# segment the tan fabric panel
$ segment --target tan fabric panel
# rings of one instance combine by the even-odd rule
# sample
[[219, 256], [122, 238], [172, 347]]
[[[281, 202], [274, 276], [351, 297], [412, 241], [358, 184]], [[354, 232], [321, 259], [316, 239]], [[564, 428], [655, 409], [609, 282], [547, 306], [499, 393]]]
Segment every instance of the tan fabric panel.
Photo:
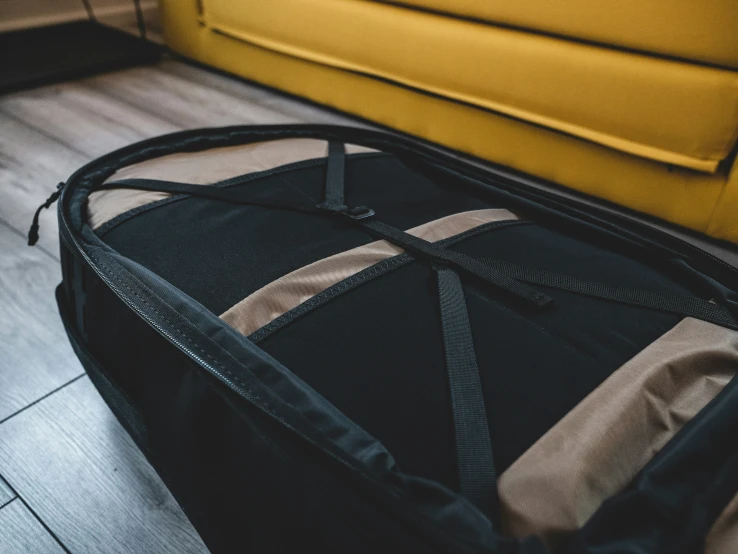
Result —
[[738, 332], [687, 317], [616, 371], [553, 427], [500, 476], [499, 487], [504, 532], [520, 538], [534, 533], [542, 537], [550, 546], [554, 546], [584, 524], [608, 497], [622, 490], [668, 441], [717, 394], [738, 371]]
[[[174, 154], [160, 157], [122, 168], [109, 177], [106, 182], [124, 179], [139, 178], [164, 180], [194, 184], [211, 184], [237, 176], [258, 172], [301, 161], [327, 156], [327, 141], [314, 139], [285, 139], [212, 149], [196, 152]], [[171, 196], [166, 193], [125, 189], [92, 192], [88, 200], [88, 223], [95, 230], [114, 217], [132, 209]], [[372, 152], [376, 150], [357, 145], [347, 144], [345, 149], [348, 154]]]
[[732, 500], [715, 523], [706, 537], [704, 554], [715, 554], [738, 553], [738, 494]]
[[[402, 249], [384, 240], [381, 240], [346, 251], [315, 262], [292, 272], [270, 283], [239, 302], [220, 316], [225, 321], [234, 328], [245, 335], [250, 334], [329, 287], [381, 261], [404, 252]], [[519, 219], [516, 215], [504, 209], [487, 209], [454, 214], [419, 226], [406, 231], [410, 234], [432, 242], [454, 236], [489, 222]]]

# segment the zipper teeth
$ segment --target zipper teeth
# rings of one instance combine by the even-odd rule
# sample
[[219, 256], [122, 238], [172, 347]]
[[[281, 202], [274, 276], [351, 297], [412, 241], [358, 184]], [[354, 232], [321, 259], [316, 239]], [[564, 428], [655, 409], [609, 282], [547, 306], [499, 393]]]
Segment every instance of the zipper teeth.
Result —
[[[62, 214], [61, 219], [76, 249], [82, 256], [93, 270], [116, 294], [122, 301], [183, 352], [216, 377], [226, 384], [237, 394], [247, 401], [251, 402], [245, 393], [230, 379], [189, 349], [162, 327], [130, 302], [125, 294], [98, 269], [91, 259], [80, 247], [78, 242], [70, 231], [66, 218]], [[287, 426], [322, 452], [342, 465], [355, 470], [353, 466], [341, 457], [318, 444], [312, 439], [288, 424]], [[437, 534], [437, 528], [424, 519], [413, 517], [414, 521], [424, 528]], [[380, 483], [384, 489], [393, 496], [398, 496], [395, 490]], [[367, 480], [367, 476], [362, 474], [362, 479]]]
[[95, 273], [106, 283], [127, 306], [133, 310], [148, 323], [186, 354], [200, 365], [229, 385], [229, 387], [246, 399], [246, 397], [234, 381], [229, 378], [190, 349], [157, 322], [136, 306], [129, 300], [126, 294], [122, 292], [118, 286], [102, 273], [93, 261], [80, 247], [79, 243], [74, 237], [70, 230], [66, 219], [62, 216], [62, 221], [76, 249], [82, 256]]
[[[703, 257], [705, 257], [734, 273], [738, 274], [738, 268], [731, 265], [707, 251], [677, 236], [668, 233], [660, 229], [648, 225], [619, 213], [607, 209], [602, 207], [597, 207], [598, 210], [618, 220], [626, 222], [630, 224], [646, 230], [651, 233], [657, 235], [697, 253]], [[576, 202], [572, 202], [571, 206], [580, 207]]]
[[731, 265], [707, 251], [679, 237], [670, 234], [662, 230], [645, 224], [641, 222], [605, 208], [599, 207], [601, 211], [614, 217], [621, 220], [626, 221], [639, 227], [660, 235], [689, 249], [696, 252], [701, 255], [722, 266], [734, 273], [738, 273], [738, 268]]
[[215, 375], [221, 380], [227, 383], [231, 388], [242, 396], [244, 396], [239, 387], [229, 378], [191, 350], [154, 320], [143, 311], [131, 303], [123, 292], [111, 281], [91, 264], [91, 260], [83, 253], [83, 256], [87, 259], [88, 263], [102, 280], [125, 302], [127, 306], [133, 310], [159, 332], [200, 365]]
[[[536, 190], [532, 196], [539, 194], [545, 198], [551, 199], [565, 206], [570, 206], [577, 209], [586, 208], [595, 210], [639, 228], [663, 238], [667, 240], [685, 247], [714, 262], [729, 270], [731, 273], [738, 274], [738, 269], [712, 254], [697, 246], [677, 236], [668, 233], [662, 230], [601, 206], [587, 206], [573, 199], [556, 195], [544, 190]], [[524, 193], [520, 196], [530, 196]], [[511, 191], [506, 187], [513, 194], [520, 194]]]
[[328, 450], [303, 432], [295, 428], [292, 424], [285, 421], [268, 409], [252, 400], [247, 393], [230, 378], [205, 360], [190, 349], [163, 327], [131, 302], [123, 291], [101, 272], [94, 262], [80, 247], [79, 243], [71, 232], [67, 220], [61, 215], [61, 220], [75, 247], [95, 273], [106, 283], [125, 304], [184, 353], [222, 382], [242, 398], [266, 413], [271, 417], [276, 418], [301, 437], [330, 457], [346, 467], [353, 468], [351, 464], [335, 453]]
[[[468, 172], [459, 167], [459, 163], [466, 165], [463, 161], [451, 159], [450, 162], [457, 162], [450, 168], [431, 161], [432, 166], [470, 181], [480, 184], [484, 187], [498, 187], [508, 194], [530, 201], [540, 203], [541, 198], [549, 200], [566, 207], [571, 207], [580, 211], [584, 209], [612, 217], [617, 221], [621, 221], [665, 240], [684, 247], [719, 265], [733, 274], [738, 275], [738, 267], [733, 266], [701, 248], [681, 238], [667, 232], [604, 207], [585, 204], [574, 198], [565, 197], [546, 190], [530, 187], [529, 191], [521, 190], [514, 185], [518, 184], [510, 177], [493, 174], [492, 178], [487, 177], [479, 172], [477, 167], [473, 167]], [[581, 220], [577, 214], [572, 216]], [[594, 226], [601, 226], [594, 222]]]

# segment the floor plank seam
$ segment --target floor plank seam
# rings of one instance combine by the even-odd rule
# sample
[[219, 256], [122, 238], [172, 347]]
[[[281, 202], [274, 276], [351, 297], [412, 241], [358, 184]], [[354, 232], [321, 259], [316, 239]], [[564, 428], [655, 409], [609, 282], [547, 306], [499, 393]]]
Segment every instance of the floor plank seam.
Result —
[[42, 128], [30, 123], [14, 114], [12, 110], [9, 110], [1, 105], [0, 106], [0, 113], [20, 124], [42, 135], [46, 138], [88, 159], [91, 157], [86, 153], [52, 135]]
[[83, 372], [67, 382], [47, 393], [27, 405], [1, 420], [0, 421], [0, 425], [22, 413], [28, 409], [38, 404], [44, 400], [68, 386], [77, 381], [87, 374]]
[[17, 493], [13, 493], [16, 495], [14, 496], [4, 503], [0, 505], [0, 510], [12, 503], [13, 501], [18, 500], [18, 498]]
[[39, 516], [35, 511], [23, 497], [15, 491], [17, 496], [16, 500], [20, 501], [25, 507], [41, 525], [52, 538], [56, 541], [66, 554], [73, 554], [68, 548], [43, 520]]
[[[19, 236], [25, 241], [27, 241], [27, 235], [13, 225], [6, 221], [4, 218], [0, 217], [0, 223], [9, 229], [10, 231]], [[55, 262], [59, 263], [59, 257], [54, 255], [41, 245], [37, 244], [34, 247], [45, 253], [47, 255]], [[29, 216], [29, 221], [31, 220], [32, 216]], [[40, 204], [44, 201], [42, 200], [38, 203]]]
[[41, 525], [46, 531], [59, 545], [67, 554], [72, 554], [70, 550], [66, 546], [58, 537], [39, 516], [31, 507], [28, 503], [7, 480], [3, 479], [6, 486], [12, 493], [14, 497], [0, 507], [0, 510], [14, 502], [17, 501], [21, 503]]
[[[106, 90], [101, 90], [101, 88], [92, 78], [78, 81], [77, 84], [83, 87], [91, 90], [103, 96], [107, 96], [119, 101], [129, 107], [133, 107], [138, 111], [140, 111], [151, 117], [159, 122], [177, 126], [180, 130], [185, 128], [179, 122], [169, 120], [160, 113], [130, 101], [125, 98], [112, 93]], [[120, 125], [120, 123], [110, 119], [111, 124]], [[104, 118], [105, 118], [105, 114], [98, 114]]]

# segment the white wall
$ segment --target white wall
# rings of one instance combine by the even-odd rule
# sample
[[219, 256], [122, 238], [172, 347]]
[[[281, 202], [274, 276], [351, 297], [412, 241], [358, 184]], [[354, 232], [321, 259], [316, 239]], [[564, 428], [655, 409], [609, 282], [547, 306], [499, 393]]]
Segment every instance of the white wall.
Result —
[[[15, 29], [45, 25], [87, 18], [87, 13], [81, 0], [0, 0], [0, 32]], [[134, 15], [134, 5], [132, 0], [89, 0], [95, 14], [103, 21], [109, 18], [116, 18], [130, 14]], [[141, 0], [141, 6], [147, 13], [157, 9], [157, 0]]]

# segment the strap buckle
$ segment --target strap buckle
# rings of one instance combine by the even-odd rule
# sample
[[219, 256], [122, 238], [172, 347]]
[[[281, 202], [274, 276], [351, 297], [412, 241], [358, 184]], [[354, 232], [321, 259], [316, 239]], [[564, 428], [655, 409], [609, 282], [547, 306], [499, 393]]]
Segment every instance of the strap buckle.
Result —
[[365, 206], [360, 206], [351, 208], [341, 212], [340, 213], [354, 220], [361, 220], [369, 218], [375, 215], [374, 210]]
[[365, 206], [361, 206], [350, 208], [345, 205], [336, 205], [335, 203], [325, 202], [316, 206], [318, 209], [328, 211], [337, 214], [342, 215], [354, 220], [360, 220], [369, 218], [375, 215], [374, 210]]

